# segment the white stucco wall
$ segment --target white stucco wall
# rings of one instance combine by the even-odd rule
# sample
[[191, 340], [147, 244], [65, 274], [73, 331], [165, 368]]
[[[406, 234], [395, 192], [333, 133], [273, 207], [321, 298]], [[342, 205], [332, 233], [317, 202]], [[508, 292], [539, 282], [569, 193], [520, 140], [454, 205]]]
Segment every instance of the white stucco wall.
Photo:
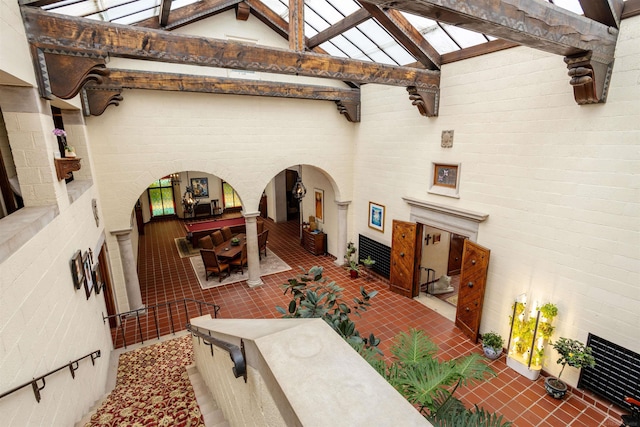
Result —
[[[517, 48], [450, 64], [442, 68], [440, 117], [422, 118], [411, 104], [404, 89], [369, 85], [362, 88], [362, 120], [357, 137], [355, 161], [353, 239], [360, 233], [390, 245], [392, 219], [409, 221], [409, 207], [400, 197], [406, 196], [490, 214], [480, 226], [478, 242], [492, 250], [481, 331], [494, 330], [509, 335], [508, 316], [512, 302], [519, 293], [528, 292], [530, 301], [555, 302], [559, 309], [554, 338], [568, 336], [585, 341], [590, 332], [640, 353], [637, 331], [640, 324], [640, 198], [638, 184], [640, 133], [640, 16], [623, 21], [607, 104], [577, 106], [562, 58], [526, 48]], [[461, 163], [460, 199], [428, 194], [431, 162]], [[366, 220], [369, 200], [386, 205], [387, 220], [384, 234], [368, 229]], [[453, 148], [440, 148], [442, 130], [455, 130]], [[558, 370], [554, 362], [545, 364], [552, 373]], [[569, 372], [567, 378], [575, 383], [577, 372]]]

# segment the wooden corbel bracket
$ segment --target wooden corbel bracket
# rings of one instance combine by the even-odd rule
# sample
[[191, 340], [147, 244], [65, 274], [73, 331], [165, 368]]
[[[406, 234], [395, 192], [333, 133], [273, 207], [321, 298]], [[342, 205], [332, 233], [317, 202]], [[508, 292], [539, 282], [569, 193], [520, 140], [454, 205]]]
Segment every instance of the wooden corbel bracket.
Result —
[[355, 101], [337, 100], [335, 102], [337, 106], [339, 113], [344, 115], [349, 122], [360, 122], [360, 102]]
[[82, 92], [82, 103], [85, 116], [93, 115], [94, 116], [99, 116], [105, 111], [108, 106], [113, 105], [118, 106], [123, 99], [122, 92], [122, 87], [116, 86], [108, 86], [104, 87], [91, 85], [87, 85]]
[[108, 76], [109, 72], [107, 68], [103, 57], [77, 53], [69, 51], [35, 48], [38, 67], [41, 91], [41, 96], [46, 99], [51, 99], [52, 94], [61, 99], [70, 99], [78, 94], [83, 85], [91, 81], [101, 83], [104, 77]]
[[239, 20], [243, 21], [247, 21], [248, 18], [250, 14], [251, 9], [249, 5], [245, 2], [241, 2], [236, 5], [236, 19]]
[[580, 105], [606, 102], [613, 65], [613, 60], [600, 60], [592, 56], [592, 52], [587, 52], [583, 54], [565, 57], [564, 60], [567, 65], [568, 70], [568, 74], [571, 78], [569, 83], [573, 86], [575, 102]]
[[413, 105], [417, 107], [421, 115], [427, 117], [434, 117], [438, 115], [439, 101], [439, 89], [434, 89], [418, 88], [414, 86], [410, 86], [406, 88]]
[[72, 157], [74, 158], [55, 158], [54, 161], [58, 180], [61, 180], [70, 178], [73, 171], [79, 171], [81, 168], [80, 158]]

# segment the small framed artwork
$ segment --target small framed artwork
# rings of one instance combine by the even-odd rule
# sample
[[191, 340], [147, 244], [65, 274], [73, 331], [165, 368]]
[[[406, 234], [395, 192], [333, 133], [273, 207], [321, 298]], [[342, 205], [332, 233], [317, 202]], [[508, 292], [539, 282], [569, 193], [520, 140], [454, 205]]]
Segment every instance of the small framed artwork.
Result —
[[84, 284], [86, 296], [86, 299], [89, 299], [94, 286], [92, 270], [91, 259], [88, 252], [85, 252], [82, 257], [82, 261], [84, 274]]
[[92, 270], [92, 276], [94, 284], [96, 295], [98, 295], [101, 291], [103, 286], [103, 282], [100, 267], [99, 262], [97, 262], [93, 265]]
[[459, 198], [460, 169], [461, 165], [460, 164], [432, 163], [431, 174], [431, 179], [429, 189], [429, 193], [452, 197]]
[[199, 198], [205, 198], [209, 197], [208, 184], [208, 178], [191, 178], [191, 185], [193, 192], [194, 197]]
[[433, 181], [433, 185], [438, 186], [442, 186], [452, 188], [456, 188], [457, 185], [458, 167], [457, 165], [453, 165], [435, 164], [434, 171]]
[[79, 249], [74, 255], [71, 260], [71, 266], [72, 276], [75, 288], [79, 289], [83, 286], [84, 280], [84, 268], [82, 260], [82, 255]]
[[384, 233], [385, 210], [384, 206], [373, 202], [369, 202], [369, 213], [368, 226], [371, 228]]
[[324, 191], [320, 189], [314, 189], [315, 203], [315, 218], [316, 222], [324, 223], [324, 201], [323, 203], [324, 195]]

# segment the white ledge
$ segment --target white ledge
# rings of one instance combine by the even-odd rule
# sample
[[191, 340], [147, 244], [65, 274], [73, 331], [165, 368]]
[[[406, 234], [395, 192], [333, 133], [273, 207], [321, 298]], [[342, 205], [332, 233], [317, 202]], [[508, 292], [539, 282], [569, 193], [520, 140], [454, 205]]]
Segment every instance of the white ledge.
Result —
[[58, 207], [54, 205], [48, 206], [24, 207], [0, 220], [0, 263], [6, 260], [29, 240], [35, 236], [38, 232], [46, 227], [59, 213]]
[[431, 202], [417, 199], [405, 196], [403, 200], [409, 204], [409, 205], [433, 211], [439, 213], [457, 217], [476, 222], [483, 222], [490, 216], [487, 214], [477, 212]]

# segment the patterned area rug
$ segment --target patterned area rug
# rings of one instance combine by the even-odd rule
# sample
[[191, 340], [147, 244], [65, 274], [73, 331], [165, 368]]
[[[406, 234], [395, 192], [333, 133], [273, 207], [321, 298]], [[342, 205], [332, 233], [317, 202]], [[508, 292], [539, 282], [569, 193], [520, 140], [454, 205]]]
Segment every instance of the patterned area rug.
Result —
[[198, 255], [199, 257], [200, 251], [199, 253], [200, 248], [193, 248], [190, 241], [183, 237], [179, 238], [175, 238], [174, 240], [179, 254], [181, 258], [191, 257]]
[[193, 364], [193, 353], [191, 335], [186, 336], [125, 353], [120, 356], [115, 388], [84, 427], [99, 426], [193, 426], [204, 427], [204, 422], [185, 366]]
[[[232, 272], [230, 276], [226, 277], [220, 282], [217, 276], [213, 276], [206, 280], [204, 267], [201, 256], [199, 255], [190, 258], [191, 263], [202, 289], [207, 289], [219, 286], [222, 286], [247, 280], [248, 278], [248, 270], [245, 266], [244, 273], [237, 271]], [[271, 251], [267, 247], [267, 257], [263, 256], [260, 262], [260, 277], [289, 270], [292, 268]]]

